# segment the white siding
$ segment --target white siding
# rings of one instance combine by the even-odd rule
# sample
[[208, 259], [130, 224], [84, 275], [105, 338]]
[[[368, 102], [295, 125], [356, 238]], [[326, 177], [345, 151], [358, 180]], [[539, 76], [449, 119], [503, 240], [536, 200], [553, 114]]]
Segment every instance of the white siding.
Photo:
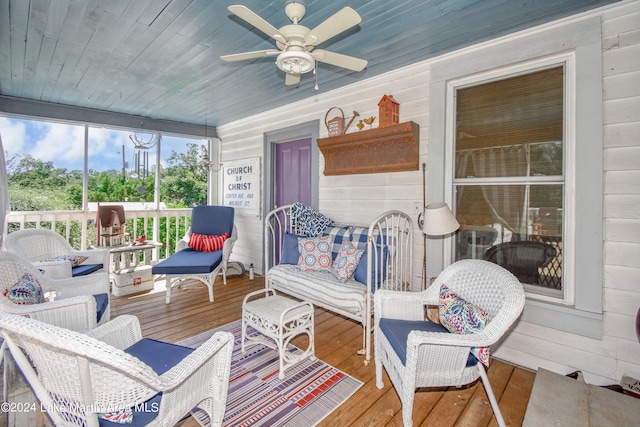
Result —
[[[604, 269], [604, 335], [602, 339], [587, 338], [522, 321], [494, 353], [496, 357], [534, 370], [541, 367], [560, 373], [582, 370], [588, 382], [599, 384], [617, 383], [624, 374], [640, 379], [640, 347], [634, 329], [636, 312], [640, 306], [640, 27], [640, 1], [635, 0], [598, 11], [603, 23], [604, 151]], [[323, 94], [322, 89], [309, 99], [219, 127], [223, 161], [263, 155], [263, 133], [314, 120], [321, 120], [320, 137], [328, 136], [323, 122], [326, 111], [333, 106], [341, 107], [349, 117], [354, 109], [363, 117], [377, 116], [377, 103], [383, 94], [392, 94], [400, 104], [401, 122], [414, 121], [420, 125], [420, 165], [427, 160], [429, 112], [429, 60], [340, 89]], [[415, 204], [422, 201], [422, 170], [407, 172], [338, 176], [320, 176], [320, 210], [338, 222], [366, 224], [384, 210], [397, 209], [410, 213], [416, 219]], [[240, 216], [236, 219], [240, 235], [232, 257], [247, 264], [252, 263], [262, 272], [262, 218]], [[414, 257], [415, 285], [419, 286], [422, 261], [422, 234], [415, 228]], [[303, 82], [313, 92], [312, 86], [307, 81], [312, 76], [303, 76]], [[320, 172], [325, 168], [321, 155]], [[354, 122], [350, 132], [358, 132]]]

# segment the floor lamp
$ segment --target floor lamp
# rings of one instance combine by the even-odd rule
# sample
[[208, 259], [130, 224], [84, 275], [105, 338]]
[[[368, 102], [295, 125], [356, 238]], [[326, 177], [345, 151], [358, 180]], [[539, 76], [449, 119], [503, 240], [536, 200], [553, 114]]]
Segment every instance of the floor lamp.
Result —
[[[423, 213], [421, 213], [418, 219], [418, 225], [425, 237], [430, 236], [443, 236], [455, 232], [460, 226], [447, 204], [443, 202], [434, 202], [425, 206]], [[426, 289], [427, 283], [426, 248], [425, 246], [423, 260], [423, 289]]]

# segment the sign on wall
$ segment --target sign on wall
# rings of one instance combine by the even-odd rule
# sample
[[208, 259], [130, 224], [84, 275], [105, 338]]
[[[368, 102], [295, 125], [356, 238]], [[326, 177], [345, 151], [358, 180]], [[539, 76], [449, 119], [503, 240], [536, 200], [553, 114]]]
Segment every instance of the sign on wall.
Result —
[[260, 157], [256, 157], [238, 160], [225, 161], [223, 168], [223, 205], [233, 207], [237, 214], [260, 216], [260, 200], [261, 182]]

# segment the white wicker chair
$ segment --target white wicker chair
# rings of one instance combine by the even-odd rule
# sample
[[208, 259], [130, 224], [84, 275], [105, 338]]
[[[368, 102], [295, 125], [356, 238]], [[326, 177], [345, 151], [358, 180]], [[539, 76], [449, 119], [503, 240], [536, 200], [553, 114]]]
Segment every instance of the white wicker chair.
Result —
[[[55, 425], [98, 427], [98, 413], [111, 413], [121, 408], [134, 408], [132, 425], [173, 426], [195, 407], [203, 409], [210, 417], [212, 426], [220, 426], [225, 412], [234, 336], [228, 332], [219, 332], [195, 350], [180, 346], [142, 338], [139, 321], [135, 316], [123, 315], [86, 334], [82, 334], [23, 317], [0, 313], [0, 335], [40, 401]], [[151, 344], [152, 349], [162, 348], [167, 350], [148, 352], [145, 358], [132, 349]], [[159, 375], [154, 369], [164, 372]], [[154, 359], [143, 362], [141, 359]]]
[[32, 263], [37, 267], [44, 270], [46, 275], [54, 279], [72, 277], [72, 267], [70, 261], [45, 261], [53, 257], [63, 255], [76, 255], [88, 257], [83, 265], [102, 264], [103, 269], [93, 274], [108, 275], [110, 256], [108, 249], [100, 249], [81, 251], [74, 249], [63, 236], [51, 230], [43, 229], [24, 229], [9, 233], [6, 237], [5, 243], [6, 249], [19, 255]]
[[[0, 251], [0, 311], [20, 315], [27, 315], [32, 318], [54, 325], [82, 332], [87, 331], [110, 320], [109, 282], [106, 274], [98, 276], [94, 274], [89, 276], [54, 280], [46, 276], [30, 263], [13, 252]], [[25, 273], [29, 273], [39, 282], [45, 293], [55, 293], [49, 297], [54, 297], [53, 301], [49, 301], [38, 304], [24, 305], [14, 303], [4, 295], [22, 278]], [[96, 300], [93, 295], [106, 294], [107, 304], [98, 324]], [[95, 280], [99, 277], [103, 280]]]
[[[405, 427], [411, 426], [415, 391], [419, 387], [461, 386], [481, 378], [498, 423], [501, 427], [505, 424], [482, 363], [467, 364], [471, 347], [492, 346], [504, 335], [520, 314], [525, 304], [525, 295], [521, 284], [511, 273], [496, 264], [480, 260], [461, 260], [447, 267], [427, 290], [417, 293], [412, 293], [378, 290], [374, 297], [376, 386], [383, 389], [382, 366], [386, 370], [402, 401], [402, 419]], [[380, 318], [425, 322], [425, 305], [438, 305], [440, 286], [445, 283], [451, 290], [466, 300], [487, 311], [490, 317], [488, 325], [480, 332], [473, 334], [457, 334], [411, 330], [406, 340], [406, 364], [403, 363], [385, 335], [380, 329]]]

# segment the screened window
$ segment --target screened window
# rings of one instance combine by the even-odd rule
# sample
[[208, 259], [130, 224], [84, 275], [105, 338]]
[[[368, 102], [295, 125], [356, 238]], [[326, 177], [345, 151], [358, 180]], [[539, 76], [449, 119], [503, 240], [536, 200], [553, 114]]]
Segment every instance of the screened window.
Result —
[[529, 292], [563, 298], [563, 281], [562, 270], [565, 178], [564, 173], [564, 128], [565, 76], [564, 65], [560, 64], [524, 74], [494, 79], [455, 89], [455, 159], [453, 185], [456, 216], [461, 225], [454, 242], [454, 256], [456, 260], [472, 258], [488, 260], [499, 263], [517, 276]]

